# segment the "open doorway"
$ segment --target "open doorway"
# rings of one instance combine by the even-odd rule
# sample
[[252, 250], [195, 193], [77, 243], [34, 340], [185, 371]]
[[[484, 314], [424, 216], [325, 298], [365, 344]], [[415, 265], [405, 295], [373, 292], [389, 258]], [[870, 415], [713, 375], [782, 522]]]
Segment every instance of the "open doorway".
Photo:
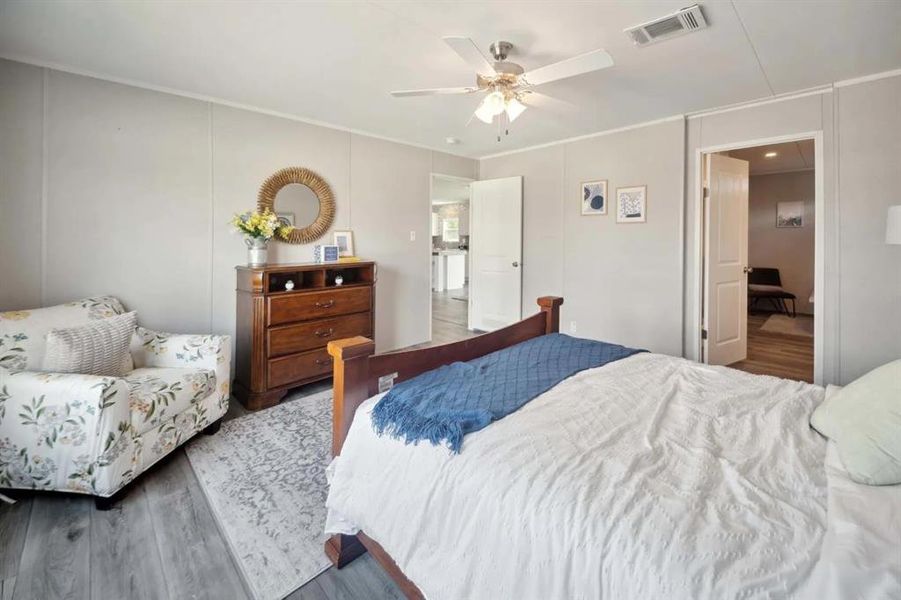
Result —
[[807, 138], [704, 152], [701, 157], [703, 190], [702, 301], [702, 361], [712, 364], [722, 364], [750, 372], [812, 382], [817, 379], [817, 349], [822, 347], [822, 339], [816, 339], [820, 311], [816, 289], [821, 265], [817, 259], [818, 205], [822, 202], [817, 170], [818, 159], [815, 138]]
[[470, 188], [473, 180], [432, 173], [430, 201], [431, 209], [431, 303], [432, 309], [431, 344], [443, 344], [471, 337], [475, 334], [468, 329], [469, 312], [470, 242]]

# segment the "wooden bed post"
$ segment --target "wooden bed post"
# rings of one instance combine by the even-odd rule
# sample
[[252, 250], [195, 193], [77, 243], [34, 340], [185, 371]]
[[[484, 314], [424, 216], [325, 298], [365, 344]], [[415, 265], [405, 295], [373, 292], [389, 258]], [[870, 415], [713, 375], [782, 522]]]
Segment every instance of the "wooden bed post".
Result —
[[546, 318], [546, 334], [559, 333], [560, 307], [564, 302], [563, 297], [545, 296], [538, 298], [537, 302]]
[[332, 456], [339, 455], [356, 410], [368, 397], [368, 361], [370, 356], [374, 354], [374, 342], [367, 338], [359, 336], [329, 342], [326, 349], [333, 359], [333, 427]]
[[[332, 456], [339, 455], [357, 409], [369, 396], [368, 389], [369, 357], [374, 354], [374, 341], [358, 335], [357, 337], [328, 342], [327, 351], [333, 358], [333, 425]], [[341, 568], [367, 551], [356, 536], [339, 534], [331, 537], [325, 542], [325, 553], [337, 568]]]

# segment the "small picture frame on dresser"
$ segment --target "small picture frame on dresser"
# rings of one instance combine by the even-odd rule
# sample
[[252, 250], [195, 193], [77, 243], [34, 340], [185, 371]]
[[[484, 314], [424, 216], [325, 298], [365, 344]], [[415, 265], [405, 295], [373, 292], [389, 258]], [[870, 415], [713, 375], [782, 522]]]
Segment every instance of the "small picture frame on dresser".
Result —
[[338, 262], [340, 255], [339, 247], [336, 245], [316, 245], [314, 248], [314, 263], [327, 263]]
[[339, 257], [351, 257], [355, 255], [354, 248], [353, 234], [351, 230], [334, 231], [334, 243], [339, 249]]

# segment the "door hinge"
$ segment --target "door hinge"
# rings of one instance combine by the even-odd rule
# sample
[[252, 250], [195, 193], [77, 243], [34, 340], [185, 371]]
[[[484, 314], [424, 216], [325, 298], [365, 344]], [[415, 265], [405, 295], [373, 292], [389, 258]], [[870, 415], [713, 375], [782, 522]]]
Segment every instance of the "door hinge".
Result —
[[703, 188], [703, 195], [704, 199], [708, 199], [710, 196], [710, 191], [709, 187], [705, 186]]
[[701, 338], [702, 340], [706, 340], [708, 337], [708, 332], [706, 329], [702, 329], [701, 332]]

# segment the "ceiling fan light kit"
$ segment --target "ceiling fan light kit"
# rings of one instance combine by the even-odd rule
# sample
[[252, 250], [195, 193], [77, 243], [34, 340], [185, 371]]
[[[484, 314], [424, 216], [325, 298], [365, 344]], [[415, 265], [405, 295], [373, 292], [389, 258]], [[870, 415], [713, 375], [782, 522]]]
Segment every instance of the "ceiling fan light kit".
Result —
[[415, 90], [391, 91], [392, 95], [396, 97], [454, 94], [469, 94], [479, 92], [487, 92], [474, 113], [474, 117], [487, 124], [497, 123], [499, 132], [497, 138], [501, 141], [500, 128], [509, 134], [509, 124], [518, 118], [528, 107], [525, 101], [532, 87], [606, 68], [613, 65], [613, 60], [605, 50], [599, 49], [527, 72], [519, 65], [506, 59], [514, 47], [512, 43], [500, 40], [491, 44], [489, 50], [494, 62], [488, 60], [471, 39], [454, 36], [442, 38], [460, 57], [476, 71], [476, 87], [443, 88]]

